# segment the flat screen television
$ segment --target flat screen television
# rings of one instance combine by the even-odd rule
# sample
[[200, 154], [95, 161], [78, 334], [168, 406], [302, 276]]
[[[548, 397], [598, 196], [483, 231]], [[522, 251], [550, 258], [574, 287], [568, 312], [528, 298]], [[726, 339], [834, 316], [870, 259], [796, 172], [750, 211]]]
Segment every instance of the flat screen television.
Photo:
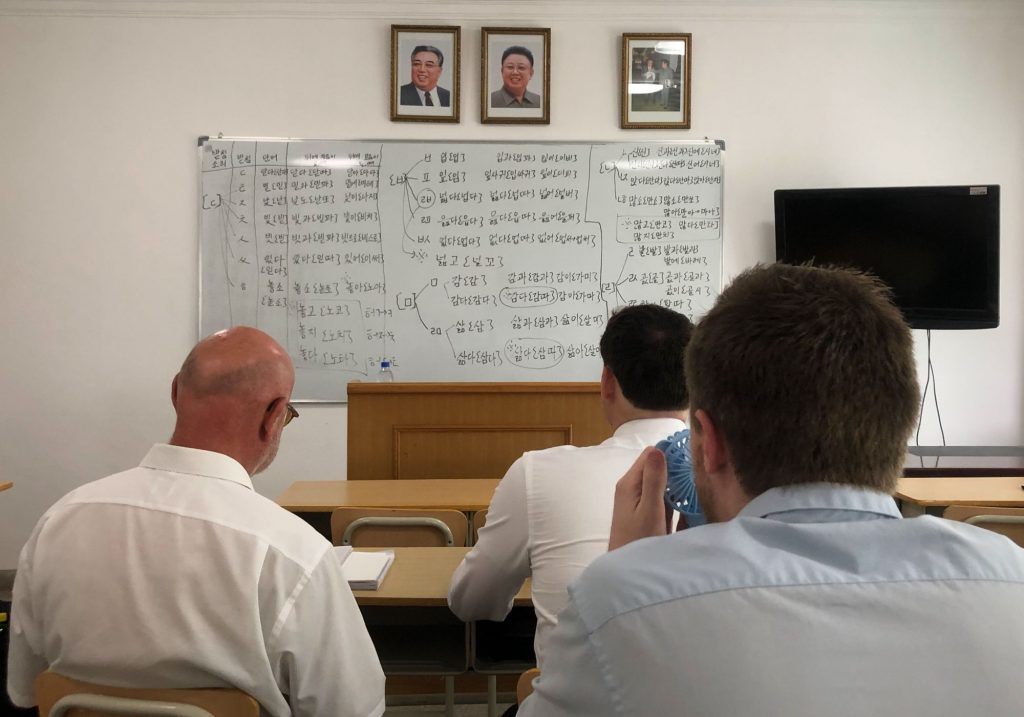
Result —
[[997, 327], [999, 323], [999, 185], [992, 185], [916, 187], [809, 189], [775, 190], [776, 260], [790, 264], [843, 265], [871, 271], [893, 289], [895, 302], [913, 329], [972, 329]]

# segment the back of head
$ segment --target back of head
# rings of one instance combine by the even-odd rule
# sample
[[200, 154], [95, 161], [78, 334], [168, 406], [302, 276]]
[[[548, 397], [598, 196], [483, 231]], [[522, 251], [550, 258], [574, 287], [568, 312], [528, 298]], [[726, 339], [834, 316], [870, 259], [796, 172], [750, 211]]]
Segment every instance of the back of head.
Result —
[[172, 444], [224, 453], [236, 459], [252, 474], [267, 466], [276, 451], [280, 430], [276, 427], [267, 428], [267, 417], [273, 415], [275, 423], [285, 414], [294, 382], [294, 369], [290, 359], [282, 347], [267, 334], [251, 327], [236, 327], [212, 335], [203, 340], [190, 352], [174, 382], [171, 395], [178, 415]]
[[610, 317], [600, 341], [600, 352], [605, 365], [615, 377], [623, 395], [635, 408], [656, 411], [677, 411], [686, 409], [689, 401], [684, 373], [684, 353], [694, 326], [686, 316], [667, 308], [651, 304], [641, 304], [620, 308]]
[[750, 497], [776, 486], [823, 481], [863, 486], [891, 492], [902, 469], [907, 441], [916, 419], [918, 391], [911, 333], [884, 284], [869, 275], [845, 270], [776, 264], [749, 269], [735, 279], [696, 328], [687, 351], [686, 364], [692, 411], [704, 410], [724, 437], [740, 485]]

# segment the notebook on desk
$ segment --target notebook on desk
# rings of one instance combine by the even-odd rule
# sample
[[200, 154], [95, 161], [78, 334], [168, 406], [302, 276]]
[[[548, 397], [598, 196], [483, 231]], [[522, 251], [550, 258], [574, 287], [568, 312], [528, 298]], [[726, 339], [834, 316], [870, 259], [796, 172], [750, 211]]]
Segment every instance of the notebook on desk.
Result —
[[394, 550], [356, 551], [350, 546], [336, 546], [334, 549], [342, 564], [344, 574], [352, 590], [377, 590], [387, 573], [395, 558]]

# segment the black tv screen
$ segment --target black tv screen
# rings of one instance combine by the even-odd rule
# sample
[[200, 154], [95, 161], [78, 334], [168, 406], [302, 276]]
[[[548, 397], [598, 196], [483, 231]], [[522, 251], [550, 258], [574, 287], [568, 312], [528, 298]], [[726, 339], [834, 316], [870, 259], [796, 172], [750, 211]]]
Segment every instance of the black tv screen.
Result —
[[776, 260], [792, 264], [840, 265], [868, 270], [892, 287], [895, 302], [913, 329], [969, 329], [999, 326], [999, 185], [974, 185], [964, 186], [775, 190]]

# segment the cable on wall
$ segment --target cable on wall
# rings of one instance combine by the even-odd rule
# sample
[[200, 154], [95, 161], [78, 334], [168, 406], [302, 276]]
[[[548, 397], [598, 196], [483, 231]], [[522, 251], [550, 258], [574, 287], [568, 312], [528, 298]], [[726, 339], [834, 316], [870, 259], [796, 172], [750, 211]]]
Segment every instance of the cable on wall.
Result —
[[931, 387], [943, 446], [947, 445], [941, 417], [941, 413], [937, 396], [937, 381], [935, 374], [931, 356], [931, 329], [926, 330], [927, 360], [926, 382], [922, 394], [917, 429], [915, 437], [915, 445], [920, 447], [920, 433], [923, 420], [923, 413], [929, 387]]

